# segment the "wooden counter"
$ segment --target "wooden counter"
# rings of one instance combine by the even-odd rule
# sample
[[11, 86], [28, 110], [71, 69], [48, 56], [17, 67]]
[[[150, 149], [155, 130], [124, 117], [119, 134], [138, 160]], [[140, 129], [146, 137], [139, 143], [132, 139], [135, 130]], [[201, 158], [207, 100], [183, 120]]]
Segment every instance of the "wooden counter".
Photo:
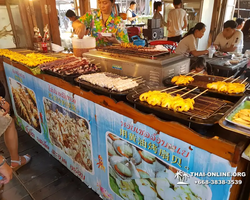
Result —
[[[168, 135], [181, 140], [218, 156], [227, 160], [228, 160], [233, 167], [237, 167], [237, 171], [245, 171], [247, 162], [241, 158], [241, 154], [249, 142], [250, 141], [246, 139], [240, 141], [236, 143], [228, 141], [217, 136], [210, 138], [205, 137], [194, 131], [184, 126], [177, 122], [164, 121], [158, 118], [151, 114], [147, 115], [131, 107], [123, 102], [116, 102], [108, 97], [94, 94], [94, 93], [81, 90], [80, 88], [69, 83], [61, 79], [44, 74], [41, 74], [36, 76], [36, 77], [54, 85], [93, 102], [127, 117], [132, 118], [136, 122], [140, 122], [160, 132], [162, 132]], [[3, 61], [25, 72], [34, 76], [29, 69], [21, 64], [15, 62], [11, 62], [9, 59], [4, 58]], [[238, 194], [239, 196], [241, 185], [234, 185], [231, 189], [231, 193], [230, 200], [238, 199]], [[0, 65], [0, 71], [3, 72], [2, 65]]]

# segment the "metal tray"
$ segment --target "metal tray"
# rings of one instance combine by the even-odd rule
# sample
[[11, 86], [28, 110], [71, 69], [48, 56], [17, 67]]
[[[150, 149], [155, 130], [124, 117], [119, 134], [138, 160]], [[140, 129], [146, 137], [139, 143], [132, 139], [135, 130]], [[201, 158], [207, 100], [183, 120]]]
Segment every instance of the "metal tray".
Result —
[[83, 80], [79, 80], [79, 78], [76, 78], [75, 81], [80, 87], [82, 89], [87, 90], [85, 89], [90, 90], [96, 93], [111, 97], [125, 96], [137, 89], [141, 88], [145, 86], [145, 84], [139, 84], [137, 87], [120, 92], [111, 90], [107, 88], [102, 87], [95, 85]]
[[[228, 110], [221, 120], [219, 121], [219, 125], [225, 129], [238, 133], [242, 135], [250, 137], [250, 127], [245, 126], [231, 121], [231, 118], [241, 109], [245, 107], [244, 102], [246, 101], [250, 101], [250, 96], [243, 96], [232, 108]], [[250, 109], [250, 104], [246, 103], [248, 104], [247, 107], [249, 106]]]
[[60, 78], [64, 80], [73, 84], [74, 83], [74, 79], [80, 76], [81, 74], [68, 75], [64, 75], [48, 70], [41, 70], [47, 74]]
[[244, 109], [250, 109], [250, 96], [247, 96], [243, 98], [244, 99], [240, 101], [234, 108], [225, 118], [225, 120], [233, 124], [244, 128], [249, 130], [250, 132], [250, 125], [249, 127], [239, 123], [232, 121], [232, 119], [235, 115], [237, 113], [241, 110]]
[[[179, 85], [179, 87], [184, 87], [193, 88], [198, 86], [201, 91], [202, 89], [202, 91], [207, 89], [207, 86], [205, 86], [209, 83], [220, 81], [222, 81], [226, 79], [225, 77], [214, 76], [210, 75], [197, 75], [193, 77], [194, 79], [194, 81], [187, 85]], [[225, 96], [236, 97], [240, 97], [244, 96], [244, 93], [232, 94], [225, 93], [216, 91], [217, 90], [208, 89], [208, 92], [218, 94]], [[169, 77], [163, 80], [163, 84], [166, 86], [174, 86], [175, 84], [171, 82], [172, 78], [173, 77]], [[246, 82], [245, 82], [246, 88], [247, 91], [248, 89], [249, 84]], [[237, 80], [234, 82], [238, 83], [242, 82], [242, 80]]]
[[[169, 120], [173, 120], [173, 118], [182, 122], [191, 122], [196, 124], [203, 125], [211, 126], [215, 124], [219, 121], [229, 108], [230, 108], [234, 105], [231, 102], [210, 97], [205, 96], [201, 96], [196, 99], [196, 103], [194, 106], [194, 110], [186, 112], [175, 112], [166, 108], [163, 108], [159, 106], [154, 106], [150, 105], [146, 102], [142, 102], [138, 99], [141, 94], [150, 90], [161, 90], [166, 88], [160, 87], [156, 87], [154, 88], [147, 88], [139, 91], [135, 91], [127, 95], [127, 100], [131, 103], [133, 103], [136, 108], [145, 112], [152, 113], [162, 118]], [[193, 92], [185, 96], [185, 98], [191, 98], [198, 94]], [[178, 94], [182, 94], [179, 91]]]

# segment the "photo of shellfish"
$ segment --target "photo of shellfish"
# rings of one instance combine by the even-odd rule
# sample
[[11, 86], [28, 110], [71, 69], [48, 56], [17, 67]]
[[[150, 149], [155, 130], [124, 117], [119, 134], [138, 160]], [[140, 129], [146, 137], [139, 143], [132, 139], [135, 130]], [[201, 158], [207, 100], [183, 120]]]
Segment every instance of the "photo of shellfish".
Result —
[[195, 184], [195, 180], [199, 180], [194, 177], [190, 177], [189, 182], [188, 180], [189, 185], [178, 185], [178, 180], [176, 176], [178, 169], [169, 165], [156, 157], [151, 153], [139, 148], [136, 146], [107, 131], [106, 136], [107, 149], [109, 168], [109, 183], [110, 187], [121, 199], [128, 200], [212, 200], [212, 193], [210, 188], [206, 185], [201, 185]]
[[90, 127], [89, 123], [85, 119], [66, 109], [46, 98], [43, 98], [43, 100], [45, 111], [48, 130], [51, 143], [58, 147], [60, 149], [66, 154], [74, 161], [78, 163], [88, 171], [91, 172], [93, 171], [92, 143], [91, 140]]
[[41, 128], [39, 118], [37, 106], [37, 103], [34, 91], [23, 85], [17, 81], [9, 77], [9, 81], [11, 89], [14, 102], [14, 105], [16, 109], [17, 114], [25, 121], [39, 132], [41, 132]]

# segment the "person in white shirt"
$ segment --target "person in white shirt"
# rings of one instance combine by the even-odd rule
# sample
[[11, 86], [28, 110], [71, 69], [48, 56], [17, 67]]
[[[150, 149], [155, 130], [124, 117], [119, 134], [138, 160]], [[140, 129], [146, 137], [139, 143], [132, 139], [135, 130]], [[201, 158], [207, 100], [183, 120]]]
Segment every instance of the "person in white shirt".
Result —
[[135, 24], [136, 20], [138, 17], [135, 13], [136, 7], [136, 2], [132, 1], [130, 4], [130, 6], [127, 11], [127, 19], [131, 24]]
[[168, 26], [168, 40], [176, 42], [178, 42], [181, 40], [182, 36], [182, 30], [186, 28], [187, 26], [187, 15], [185, 10], [181, 8], [182, 2], [181, 0], [173, 0], [173, 4], [175, 8], [169, 12], [168, 17], [167, 24], [168, 22], [167, 28]]
[[222, 32], [218, 34], [215, 41], [214, 40], [214, 45], [216, 49], [221, 51], [224, 52], [240, 52], [241, 54], [242, 50], [243, 46], [242, 47], [243, 35], [242, 31], [236, 30], [237, 24], [236, 22], [232, 20], [229, 20], [224, 23], [224, 28]]
[[191, 54], [194, 56], [198, 56], [208, 54], [208, 50], [201, 51], [197, 51], [197, 39], [198, 39], [202, 38], [206, 30], [205, 26], [206, 25], [200, 22], [199, 22], [192, 28], [188, 31], [188, 32], [180, 42], [175, 50], [177, 54], [187, 54], [185, 53]]
[[163, 18], [163, 17], [160, 12], [162, 11], [162, 2], [158, 1], [157, 1], [155, 2], [154, 3], [154, 14], [153, 19], [160, 19], [161, 21], [161, 27], [167, 26], [167, 24]]

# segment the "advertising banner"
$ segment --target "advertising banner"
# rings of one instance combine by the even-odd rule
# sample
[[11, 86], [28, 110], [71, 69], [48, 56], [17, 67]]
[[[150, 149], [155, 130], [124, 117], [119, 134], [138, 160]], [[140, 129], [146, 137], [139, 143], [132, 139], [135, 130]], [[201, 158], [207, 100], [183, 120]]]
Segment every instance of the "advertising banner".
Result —
[[19, 124], [25, 131], [71, 171], [100, 195], [103, 199], [148, 200], [228, 200], [232, 184], [241, 184], [241, 182], [232, 180], [233, 176], [242, 176], [246, 174], [236, 174], [236, 168], [231, 167], [230, 163], [226, 160], [187, 143], [155, 130], [145, 125], [85, 99], [28, 74], [4, 62], [4, 66], [15, 114]]

